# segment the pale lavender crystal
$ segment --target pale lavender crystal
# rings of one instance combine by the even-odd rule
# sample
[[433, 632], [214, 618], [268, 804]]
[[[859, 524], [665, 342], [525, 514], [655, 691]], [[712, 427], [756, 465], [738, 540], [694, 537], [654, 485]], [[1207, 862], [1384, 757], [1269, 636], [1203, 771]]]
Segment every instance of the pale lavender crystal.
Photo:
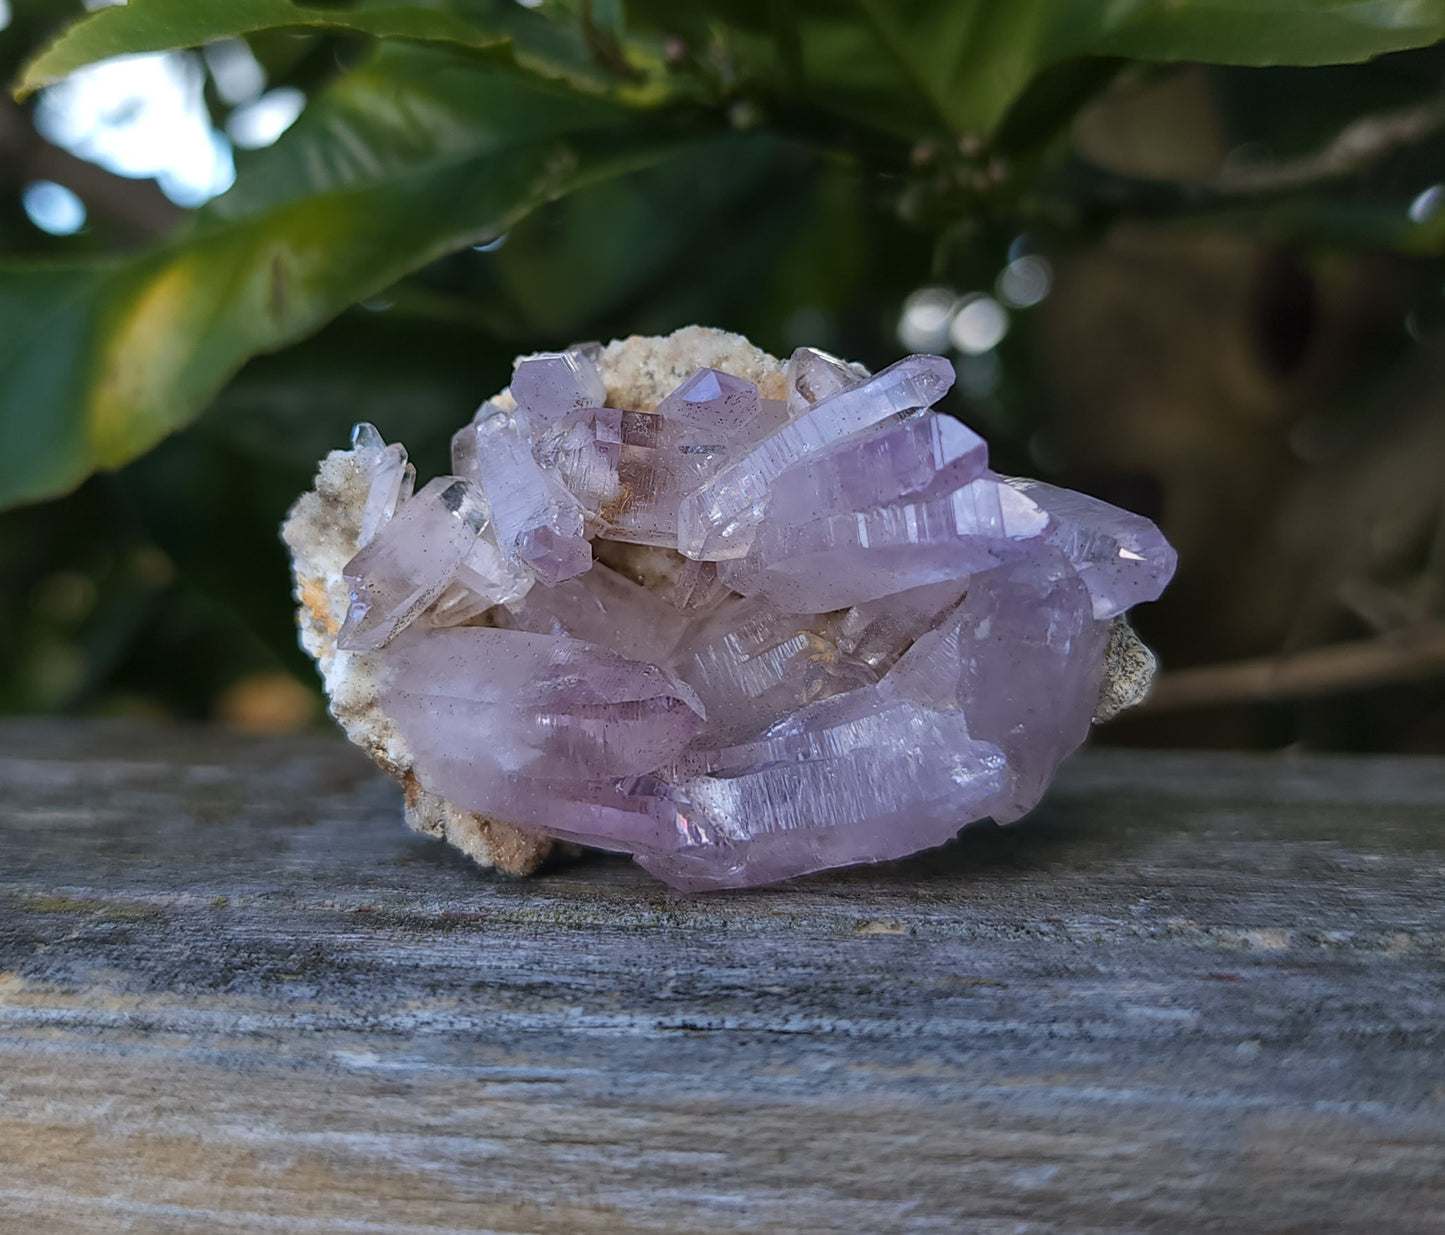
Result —
[[454, 579], [426, 614], [431, 625], [439, 627], [458, 625], [478, 617], [497, 606], [518, 604], [533, 587], [535, 580], [533, 574], [500, 550], [488, 525], [476, 539], [458, 569]]
[[787, 404], [790, 414], [796, 415], [817, 403], [857, 384], [869, 376], [860, 366], [855, 367], [822, 350], [808, 347], [798, 347], [792, 354], [785, 368], [788, 395]]
[[987, 463], [987, 448], [983, 439], [954, 418], [930, 412], [893, 425], [887, 425], [857, 440], [848, 439], [789, 467], [779, 476], [767, 513], [768, 523], [808, 521], [823, 513], [863, 511], [896, 503], [904, 497], [924, 497], [951, 492], [982, 475]]
[[[622, 851], [679, 889], [744, 887], [846, 864], [896, 858], [945, 842], [972, 819], [1014, 820], [1031, 809], [1092, 722], [1112, 617], [1160, 592], [1174, 569], [1175, 553], [1150, 521], [1074, 492], [989, 472], [985, 442], [958, 421], [928, 410], [954, 381], [945, 358], [912, 356], [873, 376], [814, 349], [800, 348], [787, 363], [788, 403], [764, 400], [747, 379], [700, 369], [650, 412], [606, 408], [595, 345], [520, 360], [512, 386], [516, 409], [489, 402], [453, 441], [454, 476], [434, 481], [410, 499], [405, 453], [362, 424], [352, 445], [368, 491], [363, 546], [345, 569], [353, 600], [338, 646], [373, 650], [382, 712], [396, 727], [421, 786], [457, 807], [585, 845]], [[609, 545], [594, 562], [589, 537], [628, 543]]]
[[768, 523], [761, 529], [746, 560], [722, 563], [719, 570], [722, 580], [741, 594], [761, 597], [788, 613], [822, 612], [856, 605], [900, 591], [960, 578], [994, 567], [1026, 541], [1040, 538], [1048, 526], [1048, 517], [1021, 492], [987, 475], [943, 496], [924, 497], [866, 511], [828, 514], [805, 523]]
[[461, 563], [486, 522], [486, 510], [474, 486], [462, 478], [447, 476], [432, 480], [381, 527], [375, 538], [350, 560], [342, 571], [350, 590], [349, 613], [337, 637], [338, 649], [362, 652], [382, 646], [431, 604], [454, 578]]
[[729, 455], [729, 447], [719, 439], [703, 445], [693, 440], [695, 427], [668, 420], [659, 414], [601, 408], [578, 410], [564, 419], [538, 452], [543, 467], [551, 467], [599, 525], [604, 538], [675, 548], [679, 502], [718, 470]]
[[784, 614], [764, 601], [734, 598], [726, 600], [694, 623], [668, 662], [673, 671], [696, 690], [708, 710], [708, 735], [715, 741], [733, 741], [758, 732], [805, 704], [878, 681], [874, 669], [844, 653], [837, 647], [834, 617]]
[[412, 629], [394, 641], [385, 651], [381, 701], [408, 745], [423, 783], [462, 808], [497, 815], [513, 807], [515, 782], [596, 783], [643, 774], [676, 758], [704, 723], [703, 709], [692, 690], [661, 668], [576, 639], [481, 627], [455, 627], [442, 630]]
[[700, 488], [687, 496], [679, 507], [678, 548], [688, 557], [718, 560], [741, 557], [746, 554], [775, 483], [790, 466], [827, 448], [831, 444], [896, 416], [930, 407], [954, 384], [954, 368], [944, 357], [911, 356], [856, 385], [840, 390], [805, 409], [736, 460], [730, 460]]
[[371, 541], [383, 523], [391, 518], [400, 504], [412, 496], [416, 475], [415, 468], [407, 460], [407, 452], [400, 443], [387, 445], [374, 426], [365, 421], [353, 427], [351, 443], [359, 464], [369, 475], [369, 485], [358, 538], [358, 547], [363, 547]]
[[510, 389], [518, 407], [534, 425], [544, 428], [578, 407], [600, 406], [606, 402], [606, 390], [593, 356], [579, 347], [560, 352], [538, 354], [520, 359], [515, 369]]
[[592, 521], [601, 523], [605, 512], [622, 503], [624, 495], [618, 475], [621, 413], [605, 408], [575, 409], [554, 425], [534, 445], [534, 457], [542, 468], [559, 479]]
[[498, 545], [506, 553], [527, 564], [543, 582], [556, 582], [584, 572], [591, 564], [591, 551], [584, 535], [584, 518], [581, 506], [556, 475], [540, 466], [532, 454], [533, 427], [524, 416], [486, 405], [476, 419], [453, 439], [453, 466], [479, 486], [485, 497]]
[[712, 369], [701, 369], [690, 377], [654, 410], [669, 423], [677, 423], [684, 431], [685, 439], [697, 445], [752, 442], [778, 427], [786, 417], [785, 408], [781, 417], [760, 399], [755, 383]]
[[702, 725], [705, 713], [692, 690], [663, 669], [570, 637], [477, 627], [461, 627], [440, 631], [417, 631], [388, 649], [385, 697], [396, 704], [391, 715], [421, 721], [406, 735], [417, 753], [453, 754], [459, 744], [473, 764], [507, 772], [568, 777], [586, 780], [641, 774], [676, 757]]
[[537, 586], [512, 612], [516, 629], [542, 634], [565, 635], [604, 647], [630, 659], [663, 663], [683, 636], [686, 622], [658, 595], [598, 562], [583, 575], [552, 586]]
[[951, 579], [940, 583], [924, 585], [863, 603], [847, 610], [838, 624], [837, 644], [843, 652], [875, 668], [888, 668], [921, 635], [943, 622], [967, 591], [968, 579]]
[[990, 812], [999, 823], [1017, 819], [1036, 805], [1061, 761], [1086, 738], [1097, 702], [1108, 623], [1095, 621], [1090, 593], [1058, 552], [1045, 547], [1041, 553], [971, 579], [967, 596], [941, 627], [920, 637], [885, 677], [882, 689], [897, 696], [964, 714], [974, 737], [996, 745], [1008, 759], [1010, 786]]
[[709, 611], [731, 593], [717, 576], [717, 563], [700, 561], [693, 559], [685, 559], [674, 581], [672, 598], [675, 609], [680, 613], [692, 615]]
[[1080, 493], [1028, 479], [1011, 479], [1007, 482], [1025, 494], [1052, 517], [1053, 522], [1044, 539], [1063, 552], [1091, 593], [1095, 618], [1102, 619], [1120, 614], [1134, 605], [1159, 598], [1177, 566], [1177, 553], [1150, 520]]
[[638, 863], [676, 886], [691, 890], [746, 886], [842, 865], [896, 858], [946, 842], [968, 821], [985, 817], [1007, 783], [1003, 755], [991, 745], [971, 739], [962, 714], [931, 709], [866, 690], [829, 702], [848, 706], [807, 710], [758, 740], [729, 747], [688, 750], [664, 775], [687, 805], [694, 825], [689, 836], [669, 849], [638, 852]]

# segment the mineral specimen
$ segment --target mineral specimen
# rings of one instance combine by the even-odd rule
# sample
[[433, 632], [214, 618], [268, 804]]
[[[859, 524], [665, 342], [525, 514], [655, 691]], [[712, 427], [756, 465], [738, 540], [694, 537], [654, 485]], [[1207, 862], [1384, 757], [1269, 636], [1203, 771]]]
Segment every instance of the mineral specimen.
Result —
[[358, 425], [351, 450], [332, 453], [285, 527], [296, 570], [303, 643], [320, 662], [337, 719], [406, 786], [410, 822], [510, 871], [532, 869], [554, 838], [626, 853], [679, 889], [754, 886], [837, 865], [897, 858], [945, 842], [970, 820], [1013, 821], [1031, 810], [1093, 721], [1141, 699], [1154, 663], [1120, 615], [1163, 591], [1176, 554], [1149, 520], [1080, 494], [991, 472], [982, 438], [936, 406], [954, 380], [946, 358], [912, 355], [875, 375], [806, 347], [781, 364], [734, 336], [692, 327], [668, 339], [633, 339], [520, 359], [510, 390], [488, 401], [453, 441], [453, 472], [411, 494], [414, 476], [403, 449]]

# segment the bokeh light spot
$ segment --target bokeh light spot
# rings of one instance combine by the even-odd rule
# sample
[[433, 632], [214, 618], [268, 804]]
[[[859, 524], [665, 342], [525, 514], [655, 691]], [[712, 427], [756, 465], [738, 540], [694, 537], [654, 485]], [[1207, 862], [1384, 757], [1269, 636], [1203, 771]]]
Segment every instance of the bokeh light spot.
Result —
[[267, 74], [243, 38], [222, 40], [206, 46], [202, 51], [218, 96], [224, 102], [232, 106], [238, 106], [257, 98], [265, 87]]
[[999, 300], [1009, 307], [1019, 309], [1028, 308], [1038, 304], [1048, 295], [1052, 285], [1053, 272], [1047, 260], [1037, 255], [1025, 255], [1010, 261], [1000, 274], [996, 283], [996, 290]]
[[927, 353], [940, 351], [947, 344], [950, 322], [957, 299], [956, 293], [945, 287], [924, 287], [913, 292], [905, 301], [897, 328], [900, 341], [909, 351]]
[[278, 87], [234, 112], [226, 122], [227, 133], [237, 146], [246, 149], [257, 149], [273, 144], [300, 116], [306, 101], [304, 92], [293, 87]]
[[1435, 184], [1418, 194], [1411, 202], [1407, 211], [1408, 216], [1411, 221], [1418, 224], [1424, 223], [1437, 214], [1445, 204], [1445, 185]]
[[22, 205], [30, 221], [39, 229], [55, 236], [68, 236], [77, 232], [85, 225], [87, 214], [85, 205], [73, 191], [62, 185], [49, 181], [34, 181], [22, 190]]
[[955, 347], [965, 355], [978, 355], [989, 351], [998, 345], [1006, 335], [1009, 327], [1009, 312], [994, 298], [982, 293], [973, 293], [963, 298], [950, 326], [949, 336]]
[[117, 57], [83, 68], [42, 92], [34, 115], [36, 127], [49, 141], [118, 175], [136, 178], [154, 177], [164, 193], [180, 206], [196, 207], [230, 187], [235, 177], [230, 143], [212, 127], [203, 96], [206, 74], [198, 55], [170, 52]]

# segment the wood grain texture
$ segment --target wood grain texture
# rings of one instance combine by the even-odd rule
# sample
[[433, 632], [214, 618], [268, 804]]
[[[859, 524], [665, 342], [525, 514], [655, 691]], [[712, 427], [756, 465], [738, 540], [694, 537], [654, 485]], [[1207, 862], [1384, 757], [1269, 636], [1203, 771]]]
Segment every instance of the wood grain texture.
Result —
[[980, 827], [926, 858], [743, 894], [674, 895], [622, 860], [600, 858], [518, 883], [474, 870], [441, 845], [402, 830], [396, 792], [339, 740], [251, 740], [198, 730], [17, 723], [0, 726], [0, 1232], [779, 1232], [1442, 1231], [1445, 1211], [1445, 760], [1090, 753], [1071, 763], [1045, 807], [1015, 828]]

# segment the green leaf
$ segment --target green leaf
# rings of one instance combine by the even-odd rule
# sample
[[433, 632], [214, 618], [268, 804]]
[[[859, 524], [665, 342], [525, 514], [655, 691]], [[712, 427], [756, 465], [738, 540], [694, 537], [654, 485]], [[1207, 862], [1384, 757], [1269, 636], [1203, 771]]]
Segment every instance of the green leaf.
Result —
[[671, 85], [657, 46], [638, 38], [612, 48], [621, 63], [610, 68], [599, 63], [580, 20], [552, 17], [509, 0], [454, 0], [450, 10], [392, 2], [343, 7], [307, 7], [288, 0], [131, 0], [123, 6], [103, 9], [74, 23], [26, 65], [12, 90], [20, 99], [84, 66], [114, 55], [181, 49], [270, 30], [303, 29], [364, 34], [383, 39], [442, 45], [470, 54], [505, 53], [521, 68], [592, 93], [605, 93], [638, 105], [656, 104], [666, 98]]
[[1193, 61], [1237, 65], [1312, 65], [1360, 61], [1383, 53], [1428, 45], [1445, 37], [1445, 0], [1112, 0], [854, 0], [856, 19], [849, 21], [840, 5], [811, 5], [801, 24], [807, 93], [814, 102], [876, 127], [906, 135], [944, 130], [959, 134], [990, 134], [1042, 70], [1077, 57], [1121, 57], [1146, 61]]
[[378, 37], [450, 44], [475, 51], [497, 47], [508, 41], [505, 34], [474, 26], [445, 11], [401, 4], [350, 8], [308, 8], [286, 0], [132, 0], [123, 6], [105, 8], [77, 21], [26, 65], [13, 89], [19, 99], [87, 65], [112, 56], [192, 47], [273, 28], [300, 27], [356, 32]]
[[1188, 61], [1256, 67], [1283, 65], [1304, 66], [1360, 62], [1385, 53], [1425, 46], [1445, 38], [1445, 5], [1438, 0], [1185, 0], [1138, 0], [1115, 20], [1101, 23], [1096, 35], [1083, 50], [1091, 54], [1113, 55], [1152, 61]]
[[[406, 121], [366, 132], [371, 150], [356, 148], [357, 133], [342, 126], [333, 132], [358, 162], [343, 175], [324, 175], [281, 189], [281, 179], [231, 218], [219, 211], [178, 242], [137, 258], [88, 265], [0, 267], [0, 482], [0, 506], [40, 498], [68, 490], [96, 468], [117, 468], [196, 416], [245, 360], [311, 333], [345, 307], [448, 252], [505, 230], [538, 206], [579, 188], [650, 164], [677, 147], [636, 125], [634, 113], [593, 100], [569, 99], [512, 70], [464, 65], [450, 58], [398, 50], [371, 69], [373, 89]], [[325, 94], [311, 106], [323, 127], [330, 109]], [[427, 91], [419, 96], [410, 87], [424, 78]], [[285, 137], [273, 153], [283, 164]]]
[[259, 151], [238, 153], [236, 185], [201, 211], [203, 222], [238, 218], [305, 195], [327, 193], [405, 177], [412, 168], [459, 159], [474, 160], [518, 146], [613, 129], [630, 119], [623, 109], [541, 82], [528, 82], [517, 73], [452, 61], [425, 50], [388, 46], [332, 83], [310, 103], [280, 141]]

